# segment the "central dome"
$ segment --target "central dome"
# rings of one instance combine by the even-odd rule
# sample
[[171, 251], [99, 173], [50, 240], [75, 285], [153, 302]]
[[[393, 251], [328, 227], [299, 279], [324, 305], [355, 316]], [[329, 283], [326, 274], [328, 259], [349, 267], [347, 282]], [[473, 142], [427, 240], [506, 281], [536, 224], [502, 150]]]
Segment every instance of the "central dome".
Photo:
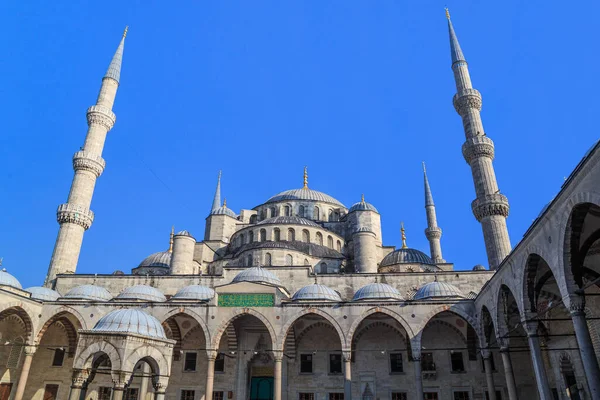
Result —
[[279, 224], [286, 225], [284, 224], [297, 225], [303, 225], [315, 227], [321, 227], [314, 222], [307, 219], [295, 216], [279, 216], [263, 220], [257, 223], [257, 225], [270, 224]]
[[123, 309], [110, 312], [98, 321], [92, 330], [98, 332], [116, 332], [137, 334], [154, 338], [166, 339], [166, 335], [158, 319], [142, 311], [134, 309]]
[[384, 267], [399, 264], [426, 264], [433, 265], [435, 264], [429, 256], [422, 252], [418, 250], [410, 248], [401, 248], [392, 252], [385, 256], [380, 265], [382, 267]]
[[346, 208], [341, 202], [334, 198], [322, 192], [310, 189], [306, 187], [305, 188], [295, 189], [285, 191], [275, 195], [266, 201], [265, 204], [277, 202], [299, 200], [308, 201], [312, 201], [328, 203], [336, 205], [340, 207]]

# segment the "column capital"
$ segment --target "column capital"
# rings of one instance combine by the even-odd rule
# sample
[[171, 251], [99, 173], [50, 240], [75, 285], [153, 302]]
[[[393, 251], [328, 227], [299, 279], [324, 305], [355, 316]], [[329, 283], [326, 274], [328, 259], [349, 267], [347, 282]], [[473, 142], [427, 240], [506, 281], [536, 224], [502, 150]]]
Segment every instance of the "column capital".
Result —
[[212, 349], [207, 349], [206, 351], [208, 360], [211, 361], [215, 361], [218, 355], [218, 350]]
[[78, 369], [73, 369], [72, 382], [72, 388], [83, 388], [87, 382], [87, 381], [89, 377], [89, 372], [88, 370]]
[[167, 389], [169, 377], [167, 376], [153, 376], [152, 379], [152, 383], [154, 390], [157, 394], [165, 394]]
[[37, 350], [37, 346], [33, 345], [26, 345], [25, 347], [24, 345], [24, 350], [25, 356], [27, 356], [32, 357], [35, 353]]
[[272, 350], [272, 352], [274, 359], [275, 362], [282, 362], [283, 356], [283, 351], [279, 350]]
[[571, 315], [574, 316], [585, 316], [585, 310], [586, 304], [585, 297], [581, 295], [573, 295], [569, 296], [569, 310]]
[[112, 373], [113, 390], [118, 391], [124, 391], [126, 387], [129, 380], [129, 378], [132, 373], [124, 371], [116, 371]]
[[352, 351], [350, 350], [342, 350], [342, 352], [343, 360], [346, 362], [350, 362], [352, 359]]
[[481, 349], [480, 352], [483, 359], [489, 359], [491, 356], [491, 350], [487, 348], [485, 349]]

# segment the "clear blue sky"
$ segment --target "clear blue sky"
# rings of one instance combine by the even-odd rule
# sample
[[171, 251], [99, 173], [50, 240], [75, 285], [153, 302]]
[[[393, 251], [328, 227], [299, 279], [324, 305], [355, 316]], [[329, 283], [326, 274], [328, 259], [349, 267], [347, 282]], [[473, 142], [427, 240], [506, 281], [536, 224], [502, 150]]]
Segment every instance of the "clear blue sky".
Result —
[[280, 191], [301, 187], [303, 165], [309, 166], [310, 187], [330, 194], [349, 206], [360, 199], [361, 193], [381, 211], [385, 244], [399, 245], [399, 221], [405, 221], [409, 245], [427, 252], [421, 161], [426, 160], [442, 233], [443, 256], [461, 270], [487, 263], [480, 227], [469, 208], [475, 196], [470, 171], [460, 152], [464, 137], [461, 121], [451, 105], [454, 91], [444, 7], [447, 3], [476, 87], [483, 94], [483, 124], [496, 145], [496, 170], [501, 190], [510, 200], [509, 232], [514, 246], [598, 136], [599, 84], [598, 20], [600, 2], [583, 0], [569, 5], [556, 1], [297, 1], [102, 1], [7, 1], [0, 3], [0, 31], [3, 55], [0, 62], [2, 126], [0, 149], [0, 252], [6, 268], [26, 286], [43, 284], [58, 228], [54, 215], [57, 205], [66, 201], [73, 173], [70, 157], [83, 143], [86, 131], [85, 109], [94, 103], [101, 81], [125, 25], [129, 25], [121, 83], [115, 106], [117, 124], [108, 135], [104, 155], [108, 165], [97, 185], [92, 205], [97, 220], [85, 235], [78, 273], [129, 271], [151, 252], [167, 249], [170, 226], [189, 230], [201, 240], [219, 168], [223, 170], [223, 194], [235, 211], [256, 206]]

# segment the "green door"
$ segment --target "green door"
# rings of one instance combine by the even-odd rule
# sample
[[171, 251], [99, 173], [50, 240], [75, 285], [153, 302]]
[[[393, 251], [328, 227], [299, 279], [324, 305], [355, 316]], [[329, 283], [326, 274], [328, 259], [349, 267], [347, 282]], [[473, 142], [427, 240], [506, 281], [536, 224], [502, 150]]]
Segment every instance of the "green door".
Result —
[[252, 377], [251, 381], [250, 400], [273, 400], [273, 377]]

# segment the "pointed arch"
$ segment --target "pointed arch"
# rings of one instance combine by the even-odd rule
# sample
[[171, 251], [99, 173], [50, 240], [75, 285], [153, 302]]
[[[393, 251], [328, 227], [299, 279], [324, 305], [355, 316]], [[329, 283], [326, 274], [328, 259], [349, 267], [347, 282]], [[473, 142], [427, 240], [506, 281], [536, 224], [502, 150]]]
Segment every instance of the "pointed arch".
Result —
[[36, 314], [24, 304], [21, 302], [12, 302], [0, 306], [0, 321], [12, 315], [16, 315], [22, 320], [25, 327], [25, 343], [31, 343], [34, 334], [33, 329], [33, 316]]
[[85, 348], [77, 350], [82, 350], [82, 352], [76, 355], [73, 365], [73, 369], [91, 369], [94, 358], [99, 353], [109, 357], [111, 364], [111, 368], [113, 371], [121, 369], [121, 357], [117, 349], [113, 345], [106, 341], [99, 341], [101, 342], [96, 342]]
[[173, 308], [163, 315], [158, 318], [164, 324], [171, 318], [178, 315], [184, 315], [193, 318], [200, 327], [203, 333], [205, 340], [206, 345], [212, 342], [211, 341], [210, 332], [206, 323], [204, 319], [195, 311], [187, 307], [183, 313], [180, 308]]
[[481, 336], [479, 328], [479, 325], [474, 317], [466, 311], [461, 308], [462, 307], [450, 306], [445, 304], [433, 308], [425, 317], [416, 329], [417, 335], [421, 335], [423, 331], [429, 322], [433, 320], [438, 314], [445, 312], [450, 312], [455, 314], [464, 319], [471, 327], [475, 332], [481, 344]]
[[277, 335], [270, 321], [262, 313], [250, 308], [237, 308], [232, 310], [232, 312], [229, 317], [222, 322], [214, 332], [214, 336], [212, 341], [206, 343], [211, 343], [212, 349], [218, 349], [223, 333], [225, 333], [228, 325], [238, 318], [249, 315], [259, 319], [267, 329], [271, 338], [271, 349], [277, 348]]
[[392, 310], [384, 307], [374, 307], [369, 309], [362, 313], [359, 317], [355, 319], [350, 328], [346, 336], [346, 343], [352, 343], [353, 338], [357, 329], [363, 320], [372, 315], [378, 313], [384, 314], [393, 319], [401, 325], [406, 332], [409, 339], [414, 336], [414, 332], [411, 327], [409, 323], [399, 314]]
[[347, 348], [346, 343], [347, 343], [346, 338], [340, 325], [333, 316], [319, 309], [312, 307], [304, 308], [292, 316], [290, 318], [283, 326], [278, 337], [277, 338], [276, 349], [282, 351], [284, 350], [284, 345], [289, 331], [298, 320], [303, 317], [310, 314], [316, 315], [321, 317], [330, 323], [335, 329], [339, 337], [342, 349]]

